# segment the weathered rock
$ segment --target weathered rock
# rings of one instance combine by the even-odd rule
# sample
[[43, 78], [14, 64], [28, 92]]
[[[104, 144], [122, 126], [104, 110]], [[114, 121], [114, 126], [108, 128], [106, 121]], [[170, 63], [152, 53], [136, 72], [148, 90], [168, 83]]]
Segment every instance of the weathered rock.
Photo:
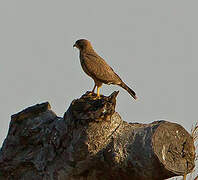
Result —
[[0, 179], [18, 180], [39, 180], [43, 179], [48, 180], [79, 180], [77, 179], [86, 180], [120, 180], [130, 179], [139, 180], [158, 180], [189, 173], [194, 168], [195, 150], [192, 137], [183, 127], [177, 124], [164, 121], [157, 121], [150, 124], [127, 123], [122, 120], [118, 113], [115, 112], [116, 98], [118, 92], [114, 92], [111, 96], [107, 97], [103, 96], [99, 99], [94, 99], [95, 95], [90, 95], [88, 92], [79, 99], [73, 101], [63, 118], [57, 116], [50, 108], [49, 103], [38, 104], [12, 116], [8, 134], [3, 144], [0, 154]]

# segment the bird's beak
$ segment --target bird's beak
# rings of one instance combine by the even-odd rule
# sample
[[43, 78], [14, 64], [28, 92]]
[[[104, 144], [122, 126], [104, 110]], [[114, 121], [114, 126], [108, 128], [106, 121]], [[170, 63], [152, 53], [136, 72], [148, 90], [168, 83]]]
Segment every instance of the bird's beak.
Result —
[[76, 43], [75, 45], [74, 43], [73, 47], [77, 47]]

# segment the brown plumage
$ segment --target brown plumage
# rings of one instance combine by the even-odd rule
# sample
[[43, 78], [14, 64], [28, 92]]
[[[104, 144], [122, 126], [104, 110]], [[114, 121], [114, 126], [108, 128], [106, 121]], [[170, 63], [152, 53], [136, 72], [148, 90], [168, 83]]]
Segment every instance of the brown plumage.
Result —
[[78, 40], [77, 40], [73, 47], [77, 47], [80, 51], [80, 59], [81, 65], [85, 73], [91, 77], [94, 80], [95, 84], [93, 89], [92, 92], [94, 92], [96, 87], [97, 87], [97, 97], [99, 97], [99, 90], [103, 83], [108, 85], [111, 84], [118, 85], [123, 88], [135, 99], [137, 99], [136, 93], [124, 83], [121, 79], [114, 71], [105, 61], [105, 60], [98, 55], [94, 50], [91, 44], [88, 40], [82, 39]]

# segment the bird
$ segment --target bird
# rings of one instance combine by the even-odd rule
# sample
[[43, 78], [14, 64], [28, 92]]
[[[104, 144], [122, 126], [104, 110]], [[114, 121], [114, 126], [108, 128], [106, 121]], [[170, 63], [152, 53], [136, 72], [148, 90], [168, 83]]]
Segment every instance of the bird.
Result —
[[90, 92], [93, 93], [95, 92], [95, 88], [97, 87], [97, 94], [96, 98], [100, 99], [100, 88], [102, 87], [102, 83], [103, 84], [111, 85], [109, 84], [117, 85], [121, 87], [127, 91], [136, 101], [137, 98], [136, 93], [121, 80], [121, 79], [114, 71], [106, 62], [103, 58], [98, 55], [93, 48], [91, 43], [89, 40], [83, 39], [78, 39], [73, 46], [74, 47], [78, 48], [80, 53], [79, 55], [81, 66], [85, 73], [93, 79], [95, 83], [92, 91]]

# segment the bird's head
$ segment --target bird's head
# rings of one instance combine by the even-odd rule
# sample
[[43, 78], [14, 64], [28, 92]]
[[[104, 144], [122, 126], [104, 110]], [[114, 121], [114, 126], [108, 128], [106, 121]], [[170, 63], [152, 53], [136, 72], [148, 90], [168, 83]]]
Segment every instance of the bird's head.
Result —
[[81, 39], [77, 40], [73, 46], [74, 47], [78, 48], [80, 51], [85, 51], [93, 49], [91, 44], [90, 41], [89, 41], [85, 39]]

